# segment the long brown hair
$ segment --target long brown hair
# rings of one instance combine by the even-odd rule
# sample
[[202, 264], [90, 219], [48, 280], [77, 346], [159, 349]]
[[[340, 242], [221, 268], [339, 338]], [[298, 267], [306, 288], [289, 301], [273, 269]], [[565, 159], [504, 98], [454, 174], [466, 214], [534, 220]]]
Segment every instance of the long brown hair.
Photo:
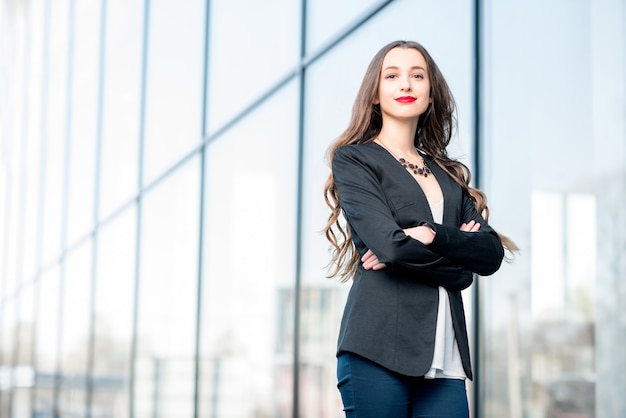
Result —
[[[431, 87], [430, 96], [432, 100], [427, 109], [419, 118], [414, 141], [415, 147], [429, 156], [455, 181], [459, 184], [476, 205], [478, 211], [487, 221], [489, 214], [485, 193], [470, 187], [471, 175], [470, 170], [462, 163], [448, 157], [446, 149], [451, 140], [456, 124], [456, 104], [447, 83], [435, 62], [423, 46], [416, 42], [399, 40], [387, 44], [374, 56], [367, 69], [353, 106], [352, 115], [348, 128], [330, 145], [327, 154], [328, 162], [332, 167], [332, 159], [337, 149], [343, 145], [372, 142], [380, 132], [382, 127], [382, 117], [380, 106], [373, 103], [377, 100], [379, 82], [383, 61], [388, 52], [395, 48], [414, 48], [422, 54], [427, 64]], [[326, 203], [331, 210], [324, 232], [332, 247], [332, 256], [329, 265], [330, 269], [328, 277], [338, 277], [343, 282], [353, 277], [358, 267], [359, 255], [354, 246], [349, 227], [342, 224], [339, 198], [331, 171], [324, 188], [324, 195]], [[519, 248], [507, 237], [499, 234], [505, 249], [516, 252]]]

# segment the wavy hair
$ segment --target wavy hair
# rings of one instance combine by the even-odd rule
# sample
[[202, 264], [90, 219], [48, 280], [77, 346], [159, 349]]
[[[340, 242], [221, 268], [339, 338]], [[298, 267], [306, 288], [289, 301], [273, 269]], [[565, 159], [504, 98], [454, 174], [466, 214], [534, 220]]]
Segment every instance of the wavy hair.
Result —
[[[464, 164], [449, 157], [446, 150], [456, 127], [456, 104], [447, 83], [437, 65], [425, 48], [417, 42], [400, 40], [389, 43], [377, 52], [368, 66], [353, 106], [351, 119], [347, 128], [330, 146], [327, 152], [328, 163], [332, 168], [332, 159], [337, 149], [343, 145], [368, 143], [374, 140], [382, 129], [382, 116], [379, 104], [374, 104], [378, 96], [378, 88], [383, 61], [389, 51], [395, 48], [413, 48], [422, 54], [427, 64], [431, 89], [430, 96], [432, 100], [425, 112], [419, 117], [414, 139], [415, 147], [429, 156], [460, 186], [476, 205], [478, 211], [487, 220], [490, 215], [485, 194], [479, 190], [469, 186], [471, 179], [470, 170]], [[328, 277], [338, 277], [342, 282], [347, 281], [355, 275], [359, 262], [359, 255], [352, 240], [349, 227], [341, 222], [341, 206], [331, 171], [324, 188], [325, 203], [332, 209], [323, 232], [331, 245], [331, 257]], [[513, 252], [519, 250], [515, 243], [506, 236], [499, 234], [505, 249]]]

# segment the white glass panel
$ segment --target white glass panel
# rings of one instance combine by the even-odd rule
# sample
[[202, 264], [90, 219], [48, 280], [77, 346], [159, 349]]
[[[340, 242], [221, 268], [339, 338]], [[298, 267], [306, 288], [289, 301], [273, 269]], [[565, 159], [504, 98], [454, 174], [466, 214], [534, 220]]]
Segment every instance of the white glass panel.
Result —
[[59, 402], [62, 406], [63, 416], [70, 416], [70, 411], [84, 411], [86, 399], [88, 362], [90, 335], [90, 324], [91, 286], [92, 282], [91, 263], [92, 254], [91, 239], [67, 255], [65, 262], [62, 301], [63, 306], [61, 322], [62, 334], [60, 360], [61, 373]]
[[95, 287], [94, 344], [93, 383], [92, 410], [99, 411], [105, 416], [124, 418], [129, 414], [129, 387], [131, 367], [131, 357], [135, 287], [136, 223], [136, 207], [133, 205], [103, 227], [98, 234], [98, 255]]
[[58, 358], [59, 318], [59, 300], [60, 296], [59, 277], [59, 269], [57, 265], [39, 277], [36, 293], [36, 316], [37, 320], [36, 331], [35, 365], [36, 365], [35, 399], [33, 407], [34, 416], [53, 417], [54, 409], [54, 398]]
[[103, 112], [101, 149], [100, 202], [99, 215], [101, 220], [135, 195], [138, 189], [138, 175], [140, 120], [141, 70], [144, 2], [139, 0], [111, 0], [106, 2], [107, 21], [105, 47]]
[[205, 243], [202, 306], [200, 416], [208, 418], [213, 416], [236, 417], [257, 415], [272, 416], [291, 416], [293, 377], [293, 336], [295, 253], [295, 199], [297, 172], [297, 83], [290, 83], [277, 92], [270, 100], [249, 115], [207, 148], [206, 179]]
[[69, 139], [70, 143], [69, 156], [68, 199], [66, 244], [70, 245], [89, 232], [94, 222], [94, 188], [96, 163], [96, 148], [98, 107], [100, 27], [100, 4], [96, 2], [76, 2], [74, 6], [73, 31], [73, 59], [71, 71], [73, 78], [71, 82], [71, 103], [68, 110], [70, 114]]
[[48, 263], [60, 255], [62, 240], [64, 193], [66, 126], [67, 97], [67, 67], [68, 31], [69, 27], [67, 6], [68, 0], [59, 1], [50, 11], [50, 28], [46, 55], [48, 64], [45, 90], [47, 91], [45, 107], [44, 123], [46, 128], [45, 133], [45, 169], [43, 213], [43, 237], [42, 242], [43, 262]]
[[148, 62], [146, 92], [144, 183], [148, 183], [171, 166], [200, 143], [202, 132], [202, 114], [204, 46], [205, 0], [190, 0], [179, 2], [156, 0], [149, 3], [149, 35], [147, 56]]
[[[325, 0], [307, 1], [307, 52], [309, 53], [319, 48], [339, 34], [355, 23], [355, 21], [371, 9], [376, 5], [382, 2], [378, 0], [347, 0], [341, 1]], [[405, 1], [403, 7], [407, 6]]]
[[28, 16], [30, 33], [29, 43], [28, 94], [28, 120], [26, 136], [27, 150], [26, 156], [25, 189], [26, 196], [25, 201], [25, 219], [23, 264], [22, 271], [25, 278], [32, 279], [39, 267], [37, 258], [41, 245], [42, 194], [40, 189], [41, 173], [43, 169], [42, 158], [42, 108], [43, 104], [42, 91], [44, 68], [44, 54], [43, 50], [45, 46], [44, 29], [44, 4], [33, 2]]
[[289, 0], [270, 0], [259, 2], [244, 0], [211, 0], [209, 45], [208, 104], [208, 121], [209, 133], [216, 131], [259, 97], [288, 73], [294, 69], [299, 59], [300, 19], [300, 2]]
[[134, 402], [136, 417], [171, 416], [189, 416], [193, 414], [197, 297], [197, 277], [199, 230], [199, 158], [194, 158], [157, 185], [144, 197], [141, 224], [141, 245], [139, 297], [139, 321], [137, 333], [137, 356], [135, 370], [136, 381]]
[[[625, 271], [616, 250], [623, 247], [625, 210], [622, 203], [625, 189], [625, 151], [624, 72], [625, 58], [624, 5], [620, 2], [570, 2], [565, 0], [547, 3], [539, 1], [506, 3], [489, 2], [485, 37], [487, 57], [487, 129], [489, 141], [486, 170], [491, 207], [495, 226], [518, 242], [522, 250], [513, 263], [505, 265], [488, 283], [485, 311], [485, 417], [559, 416], [606, 417], [626, 414], [625, 391], [626, 358], [614, 349], [626, 343], [624, 323], [616, 320], [624, 311], [625, 294], [614, 287]], [[522, 34], [530, 24], [534, 30]], [[502, 338], [513, 333], [516, 338]]]
[[28, 416], [31, 410], [31, 397], [33, 388], [35, 381], [35, 376], [33, 367], [34, 355], [35, 319], [35, 286], [32, 282], [22, 286], [19, 301], [19, 324], [18, 345], [15, 362], [14, 377], [14, 389], [12, 405], [13, 416], [17, 417]]

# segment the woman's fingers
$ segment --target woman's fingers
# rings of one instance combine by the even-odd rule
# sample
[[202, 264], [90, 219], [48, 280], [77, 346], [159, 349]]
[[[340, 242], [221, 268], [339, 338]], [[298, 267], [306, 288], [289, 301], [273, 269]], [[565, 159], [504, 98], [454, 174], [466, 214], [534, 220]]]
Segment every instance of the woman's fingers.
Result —
[[387, 266], [385, 263], [380, 263], [376, 255], [369, 249], [368, 249], [361, 259], [363, 263], [363, 267], [367, 270], [379, 270]]
[[463, 223], [460, 227], [461, 231], [468, 232], [477, 232], [480, 228], [480, 223], [476, 222], [472, 220], [467, 223]]

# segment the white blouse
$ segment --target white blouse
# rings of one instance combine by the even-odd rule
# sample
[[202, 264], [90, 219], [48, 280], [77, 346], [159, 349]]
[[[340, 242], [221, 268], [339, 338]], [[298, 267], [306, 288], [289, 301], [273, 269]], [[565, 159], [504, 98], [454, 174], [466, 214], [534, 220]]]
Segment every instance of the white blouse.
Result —
[[[465, 379], [466, 375], [464, 371], [453, 327], [449, 298], [447, 292], [443, 287], [439, 286], [439, 300], [433, 361], [430, 369], [425, 376], [427, 378], [448, 378]], [[443, 199], [436, 204], [428, 200], [435, 223], [442, 223], [443, 219], [443, 214], [444, 204]]]

